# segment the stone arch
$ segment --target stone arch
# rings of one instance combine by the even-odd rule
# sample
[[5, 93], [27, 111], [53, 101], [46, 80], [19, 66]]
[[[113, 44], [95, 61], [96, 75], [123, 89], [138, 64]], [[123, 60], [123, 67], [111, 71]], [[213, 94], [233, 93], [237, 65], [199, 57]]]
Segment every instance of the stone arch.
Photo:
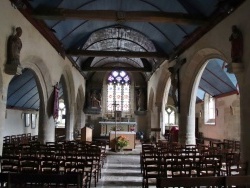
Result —
[[180, 94], [181, 92], [180, 98], [180, 102], [181, 106], [180, 109], [181, 111], [179, 124], [180, 128], [179, 135], [181, 144], [195, 144], [195, 107], [196, 95], [200, 78], [207, 63], [209, 59], [218, 58], [223, 60], [227, 62], [226, 57], [219, 51], [215, 49], [209, 48], [205, 48], [198, 51], [191, 57], [189, 61], [186, 65], [185, 70], [181, 68], [181, 77], [180, 79], [181, 83]]
[[66, 140], [72, 140], [73, 138], [74, 120], [75, 100], [75, 86], [71, 69], [69, 66], [65, 66], [65, 67], [61, 76], [60, 81], [62, 81], [63, 90], [65, 97], [64, 95], [64, 99], [66, 110], [66, 120], [65, 122]]
[[168, 104], [167, 101], [168, 103], [169, 92], [171, 85], [171, 81], [168, 77], [166, 84], [164, 88], [164, 91], [162, 101], [162, 126], [161, 124], [162, 131], [161, 131], [163, 135], [165, 132], [165, 125], [167, 121], [167, 115], [166, 110], [165, 110]]
[[53, 125], [54, 127], [54, 121], [52, 115], [52, 108], [49, 104], [51, 103], [53, 90], [53, 86], [51, 78], [49, 74], [49, 70], [42, 59], [38, 57], [34, 56], [30, 56], [23, 60], [22, 64], [23, 68], [27, 68], [32, 70], [34, 73], [39, 94], [40, 101], [39, 114], [39, 126], [38, 137], [39, 141], [43, 142], [50, 141], [54, 141], [54, 129], [50, 129], [49, 131], [44, 130], [47, 129], [44, 127], [51, 127], [48, 125]]
[[[194, 87], [197, 81], [197, 77], [201, 71], [203, 69], [204, 69], [209, 59], [218, 58], [224, 60], [226, 63], [227, 61], [227, 60], [224, 55], [220, 52], [218, 50], [209, 48], [205, 48], [195, 53], [192, 57], [187, 65], [189, 67], [185, 67], [185, 70], [187, 70], [183, 76], [181, 76], [181, 81], [182, 85], [181, 89], [182, 91], [185, 90], [188, 95], [189, 100], [193, 95]], [[189, 108], [189, 106], [185, 106], [188, 108]], [[190, 79], [190, 75], [192, 76]], [[195, 101], [191, 101], [192, 103]]]
[[165, 95], [166, 91], [166, 89], [168, 90], [167, 86], [171, 87], [169, 86], [171, 85], [166, 84], [169, 82], [170, 74], [170, 73], [167, 68], [163, 67], [165, 68], [162, 68], [162, 71], [157, 84], [155, 96], [156, 102], [154, 103], [163, 103], [163, 99]]

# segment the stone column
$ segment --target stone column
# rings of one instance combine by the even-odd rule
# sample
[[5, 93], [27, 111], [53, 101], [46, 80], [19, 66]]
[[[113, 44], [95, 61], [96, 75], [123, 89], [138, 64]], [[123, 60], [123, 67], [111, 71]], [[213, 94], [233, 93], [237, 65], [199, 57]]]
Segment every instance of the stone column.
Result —
[[7, 100], [7, 89], [4, 88], [3, 90], [5, 91], [1, 93], [0, 108], [0, 120], [1, 118], [0, 125], [0, 155], [2, 155], [3, 145], [3, 131], [5, 123], [6, 108]]
[[[187, 94], [181, 97], [180, 114], [178, 114], [179, 120], [179, 142], [184, 145], [187, 144], [196, 144], [195, 131], [195, 102], [193, 101], [194, 99], [189, 99]], [[192, 101], [194, 102], [189, 102]], [[192, 96], [190, 97], [192, 98]]]
[[151, 130], [153, 128], [155, 136], [156, 136], [156, 141], [157, 143], [160, 138], [160, 133], [161, 129], [160, 122], [160, 116], [162, 108], [162, 103], [159, 102], [154, 105], [156, 105], [154, 109], [154, 122], [151, 126]]
[[[241, 131], [241, 136], [240, 140], [241, 146], [240, 144], [241, 156], [241, 160], [245, 161], [249, 163], [250, 161], [250, 136], [249, 138], [250, 128], [249, 124], [250, 120], [249, 109], [250, 99], [249, 95], [250, 89], [250, 84], [249, 80], [247, 80], [244, 74], [244, 65], [241, 63], [230, 63], [227, 68], [229, 73], [234, 73], [237, 79], [239, 85], [240, 93], [240, 113], [241, 119], [240, 117]], [[250, 174], [250, 167], [248, 164], [248, 174]]]
[[51, 90], [51, 96], [48, 101], [43, 102], [43, 99], [40, 98], [39, 118], [39, 123], [38, 140], [42, 143], [51, 142], [55, 141], [55, 122], [53, 116], [53, 106], [54, 102], [53, 97], [53, 90]]
[[67, 108], [66, 111], [66, 117], [65, 126], [66, 136], [65, 134], [66, 138], [64, 139], [71, 141], [69, 140], [73, 140], [74, 126], [74, 112], [73, 108], [75, 107], [70, 107], [72, 108]]
[[40, 111], [39, 112], [39, 124], [38, 139], [41, 143], [52, 142], [56, 141], [55, 140], [55, 123], [53, 117], [53, 116], [48, 117], [48, 116]]

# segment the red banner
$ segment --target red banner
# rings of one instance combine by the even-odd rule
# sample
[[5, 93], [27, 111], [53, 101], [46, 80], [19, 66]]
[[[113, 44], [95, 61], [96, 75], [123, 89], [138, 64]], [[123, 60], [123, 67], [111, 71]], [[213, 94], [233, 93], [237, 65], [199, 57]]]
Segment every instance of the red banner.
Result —
[[57, 119], [59, 114], [59, 91], [58, 84], [54, 86], [54, 100], [53, 111], [53, 115], [54, 119]]

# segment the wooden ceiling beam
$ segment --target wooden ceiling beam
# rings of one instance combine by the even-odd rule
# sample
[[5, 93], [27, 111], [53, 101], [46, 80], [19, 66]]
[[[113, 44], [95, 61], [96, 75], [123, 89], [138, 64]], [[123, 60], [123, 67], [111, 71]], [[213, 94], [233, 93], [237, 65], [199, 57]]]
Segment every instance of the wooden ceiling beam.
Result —
[[154, 52], [134, 52], [116, 51], [103, 51], [85, 50], [70, 50], [66, 52], [67, 55], [74, 56], [80, 56], [97, 57], [122, 57], [139, 58], [163, 58], [168, 59], [169, 57], [168, 55], [164, 53]]
[[36, 9], [33, 14], [34, 17], [38, 19], [59, 20], [73, 19], [94, 20], [108, 21], [129, 22], [152, 22], [167, 23], [165, 22], [180, 24], [196, 24], [200, 25], [206, 23], [207, 21], [206, 19], [196, 16], [190, 16], [189, 14], [179, 13], [162, 12], [156, 11], [128, 11], [102, 10], [82, 10], [60, 9]]
[[117, 70], [123, 70], [129, 72], [152, 72], [152, 69], [143, 68], [129, 67], [119, 67], [113, 66], [115, 67], [90, 67], [86, 68], [86, 67], [82, 69], [83, 73], [84, 71], [87, 72], [103, 72]]

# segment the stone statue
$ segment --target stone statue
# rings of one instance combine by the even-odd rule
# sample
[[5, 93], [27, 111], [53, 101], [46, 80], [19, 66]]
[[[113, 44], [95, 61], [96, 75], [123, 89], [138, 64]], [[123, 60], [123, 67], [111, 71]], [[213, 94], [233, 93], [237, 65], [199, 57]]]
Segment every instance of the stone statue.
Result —
[[91, 95], [91, 107], [97, 108], [101, 108], [101, 97], [100, 93], [98, 94], [96, 90], [94, 90]]
[[10, 64], [20, 65], [20, 52], [22, 48], [22, 42], [20, 38], [22, 34], [22, 30], [21, 27], [17, 27], [16, 30], [16, 31], [15, 35], [10, 36], [8, 42], [8, 52], [7, 63]]
[[172, 93], [171, 91], [172, 95], [172, 96], [175, 106], [178, 107], [178, 72], [181, 67], [185, 62], [186, 64], [186, 60], [185, 58], [181, 60], [178, 60], [177, 58], [176, 63], [173, 67], [169, 67], [168, 69], [171, 74], [170, 79], [171, 77]]
[[144, 89], [139, 89], [137, 97], [137, 110], [140, 111], [144, 111], [145, 109], [145, 94], [143, 90]]
[[178, 80], [177, 76], [176, 72], [177, 73], [175, 69], [173, 68], [175, 67], [171, 67], [170, 66], [169, 71], [171, 74], [170, 78], [171, 78], [172, 91], [171, 92], [174, 103], [177, 108], [178, 104], [177, 93], [176, 94], [178, 87]]
[[243, 50], [243, 39], [241, 31], [238, 29], [236, 25], [233, 25], [232, 28], [232, 33], [229, 38], [229, 40], [231, 43], [231, 54], [232, 62], [242, 62]]

